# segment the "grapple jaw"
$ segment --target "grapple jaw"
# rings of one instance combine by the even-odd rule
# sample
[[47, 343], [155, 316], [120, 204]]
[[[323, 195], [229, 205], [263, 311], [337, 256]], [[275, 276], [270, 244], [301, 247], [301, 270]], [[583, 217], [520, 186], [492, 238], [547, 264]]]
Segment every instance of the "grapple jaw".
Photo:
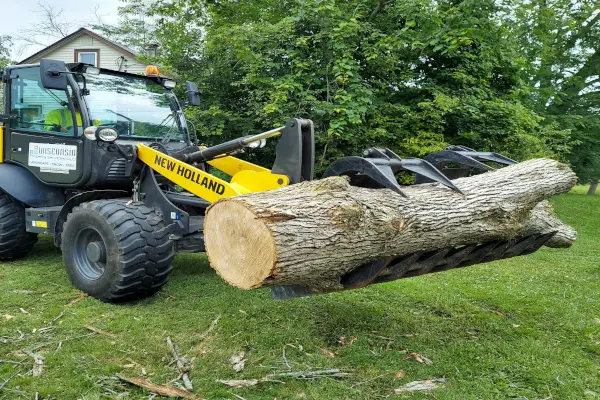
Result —
[[387, 188], [392, 190], [401, 195], [405, 196], [401, 187], [396, 180], [395, 175], [402, 171], [409, 171], [425, 177], [431, 181], [440, 183], [457, 192], [462, 193], [445, 175], [429, 162], [425, 160], [413, 158], [401, 158], [389, 149], [373, 148], [363, 151], [363, 157], [355, 156], [343, 157], [333, 162], [326, 171], [323, 177], [338, 176], [349, 176], [351, 184], [355, 186], [378, 188]]
[[[372, 148], [365, 150], [362, 157], [354, 156], [341, 158], [332, 163], [325, 173], [324, 177], [345, 175], [350, 177], [350, 183], [355, 186], [377, 188], [388, 188], [406, 197], [394, 176], [401, 171], [410, 171], [416, 173], [415, 183], [438, 182], [455, 191], [461, 193], [450, 179], [471, 175], [474, 170], [490, 171], [495, 169], [484, 162], [491, 162], [503, 165], [516, 164], [514, 160], [497, 153], [489, 152], [479, 152], [463, 146], [450, 146], [443, 150], [430, 154], [424, 160], [411, 158], [402, 159], [389, 149]], [[415, 252], [407, 255], [387, 257], [362, 265], [343, 276], [340, 281], [343, 290], [357, 289], [368, 285], [457, 268], [533, 253], [550, 240], [555, 233], [540, 235], [519, 237], [511, 240], [491, 242], [446, 248], [427, 252]], [[272, 298], [279, 300], [306, 296], [323, 293], [301, 285], [285, 285], [271, 288]], [[447, 168], [448, 164], [459, 164], [460, 168]]]
[[[510, 240], [492, 242], [447, 248], [428, 252], [417, 252], [401, 256], [386, 257], [361, 266], [343, 276], [340, 282], [344, 290], [358, 289], [373, 284], [382, 283], [437, 272], [524, 255], [530, 254], [536, 251], [555, 235], [554, 231], [553, 233], [520, 237]], [[271, 288], [272, 297], [277, 300], [283, 300], [323, 293], [300, 285], [285, 285]]]
[[[448, 146], [444, 150], [432, 153], [425, 157], [426, 160], [440, 170], [445, 175], [454, 179], [459, 177], [470, 176], [474, 170], [481, 170], [486, 171], [496, 169], [484, 163], [483, 161], [496, 163], [502, 165], [511, 165], [517, 162], [499, 153], [489, 152], [479, 152], [464, 146]], [[430, 178], [422, 174], [418, 174], [415, 179], [415, 184], [433, 182]], [[447, 168], [450, 163], [461, 165], [457, 168]]]

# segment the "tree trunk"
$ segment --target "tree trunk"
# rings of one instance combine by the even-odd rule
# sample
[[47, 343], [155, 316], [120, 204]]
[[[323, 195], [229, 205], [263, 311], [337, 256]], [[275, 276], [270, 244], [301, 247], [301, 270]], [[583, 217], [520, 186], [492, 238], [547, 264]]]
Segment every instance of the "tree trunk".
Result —
[[459, 194], [437, 184], [423, 184], [403, 188], [407, 198], [387, 189], [371, 189], [350, 186], [345, 177], [335, 177], [293, 185], [278, 190], [239, 196], [218, 201], [208, 209], [205, 221], [205, 241], [210, 264], [228, 283], [243, 289], [251, 289], [267, 285], [302, 285], [320, 291], [340, 290], [340, 277], [362, 265], [388, 256], [403, 255], [419, 251], [432, 251], [456, 246], [511, 239], [524, 234], [558, 232], [554, 246], [567, 248], [576, 238], [575, 232], [552, 215], [547, 203], [537, 204], [552, 196], [569, 190], [576, 184], [576, 176], [568, 167], [553, 160], [538, 159], [528, 161], [487, 173], [453, 181], [464, 194]]
[[598, 181], [594, 181], [590, 186], [587, 194], [590, 195], [595, 195], [598, 187]]

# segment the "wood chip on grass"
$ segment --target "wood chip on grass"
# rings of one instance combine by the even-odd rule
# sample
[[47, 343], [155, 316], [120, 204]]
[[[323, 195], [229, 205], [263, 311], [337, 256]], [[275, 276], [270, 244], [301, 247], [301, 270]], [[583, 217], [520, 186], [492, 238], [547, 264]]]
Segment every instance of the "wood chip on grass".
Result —
[[192, 400], [202, 400], [202, 398], [195, 395], [183, 389], [177, 388], [173, 386], [169, 385], [159, 385], [155, 384], [148, 380], [143, 378], [131, 377], [126, 377], [121, 375], [117, 375], [118, 378], [124, 381], [147, 390], [158, 395], [171, 398], [182, 398]]
[[258, 384], [264, 380], [261, 379], [250, 379], [246, 380], [218, 380], [216, 381], [230, 387], [235, 388], [249, 387], [258, 385]]
[[411, 382], [406, 384], [401, 387], [394, 390], [395, 394], [402, 394], [410, 392], [423, 391], [428, 391], [436, 389], [444, 386], [446, 382], [445, 378], [435, 378], [435, 379], [416, 381]]
[[243, 370], [245, 366], [246, 360], [245, 356], [245, 352], [240, 352], [235, 354], [234, 354], [230, 357], [229, 361], [232, 365], [233, 368], [235, 372], [239, 372]]
[[36, 353], [31, 352], [31, 351], [26, 350], [23, 352], [29, 356], [34, 359], [32, 370], [31, 372], [33, 377], [40, 377], [44, 369], [44, 357]]
[[429, 365], [433, 364], [433, 361], [426, 357], [420, 354], [415, 352], [411, 352], [406, 355], [404, 359], [413, 359], [420, 363], [427, 365]]
[[216, 380], [218, 382], [233, 388], [238, 388], [255, 386], [262, 382], [284, 383], [273, 378], [283, 378], [287, 377], [299, 379], [311, 379], [325, 377], [345, 377], [351, 375], [348, 373], [344, 373], [337, 369], [330, 369], [328, 370], [319, 370], [297, 371], [293, 371], [269, 374], [259, 379], [235, 380]]

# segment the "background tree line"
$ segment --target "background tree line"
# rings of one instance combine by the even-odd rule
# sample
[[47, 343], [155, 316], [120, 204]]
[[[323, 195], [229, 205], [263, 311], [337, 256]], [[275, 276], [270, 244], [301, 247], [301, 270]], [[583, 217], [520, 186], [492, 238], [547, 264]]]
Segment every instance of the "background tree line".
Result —
[[[161, 44], [158, 58], [150, 59], [181, 80], [197, 81], [203, 94], [203, 106], [186, 110], [201, 141], [209, 144], [279, 126], [292, 115], [313, 119], [317, 130], [318, 167], [323, 168], [334, 159], [373, 146], [387, 146], [402, 156], [421, 156], [454, 143], [482, 150], [497, 151], [518, 159], [540, 156], [556, 157], [571, 162], [583, 183], [597, 184], [600, 174], [600, 6], [593, 0], [297, 0], [123, 0], [120, 23], [113, 25], [97, 23], [95, 30], [140, 51], [152, 44]], [[273, 146], [251, 156], [266, 163], [272, 160]]]

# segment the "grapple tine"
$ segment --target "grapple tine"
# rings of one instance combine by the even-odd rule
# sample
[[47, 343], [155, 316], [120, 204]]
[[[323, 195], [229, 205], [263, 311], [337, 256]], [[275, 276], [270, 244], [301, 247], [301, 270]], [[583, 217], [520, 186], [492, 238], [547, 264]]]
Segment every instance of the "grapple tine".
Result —
[[516, 164], [516, 161], [509, 158], [498, 153], [490, 152], [472, 152], [466, 153], [471, 157], [482, 159], [504, 165], [509, 165]]
[[[441, 162], [453, 161], [461, 163], [456, 159], [448, 160], [440, 159], [439, 161], [429, 157], [443, 152], [445, 156], [448, 153], [453, 153], [458, 154], [459, 157], [462, 156], [477, 160], [478, 159], [494, 162], [504, 165], [511, 165], [517, 162], [501, 154], [493, 152], [480, 152], [464, 146], [449, 146], [444, 150], [430, 155], [426, 159], [434, 164]], [[494, 169], [484, 164], [485, 167], [480, 169]], [[475, 165], [463, 164], [465, 165], [477, 168]]]
[[366, 178], [373, 182], [379, 187], [388, 188], [405, 197], [407, 196], [402, 192], [401, 187], [397, 182], [391, 167], [388, 163], [375, 162], [375, 159], [366, 158], [354, 156], [343, 157], [333, 162], [324, 173], [323, 177], [338, 176], [346, 175], [350, 177], [352, 183], [358, 186], [364, 186], [357, 181]]
[[462, 194], [462, 191], [452, 183], [452, 181], [448, 178], [432, 164], [424, 160], [418, 159], [410, 158], [408, 159], [401, 159], [400, 164], [403, 169], [413, 172], [426, 177], [434, 181], [442, 184], [461, 194]]
[[477, 160], [471, 156], [471, 152], [448, 150], [444, 150], [429, 154], [426, 158], [429, 162], [435, 165], [442, 163], [449, 162], [455, 162], [465, 166], [485, 170], [494, 170], [494, 168], [487, 165]]
[[425, 160], [412, 158], [402, 159], [392, 151], [388, 149], [371, 148], [364, 151], [364, 157], [353, 156], [340, 158], [332, 163], [326, 171], [323, 177], [337, 176], [344, 175], [349, 176], [353, 185], [367, 187], [382, 187], [390, 189], [406, 197], [396, 179], [395, 174], [403, 170], [414, 172], [419, 175], [423, 175], [433, 181], [438, 182], [461, 194], [463, 193], [440, 171], [433, 165]]

